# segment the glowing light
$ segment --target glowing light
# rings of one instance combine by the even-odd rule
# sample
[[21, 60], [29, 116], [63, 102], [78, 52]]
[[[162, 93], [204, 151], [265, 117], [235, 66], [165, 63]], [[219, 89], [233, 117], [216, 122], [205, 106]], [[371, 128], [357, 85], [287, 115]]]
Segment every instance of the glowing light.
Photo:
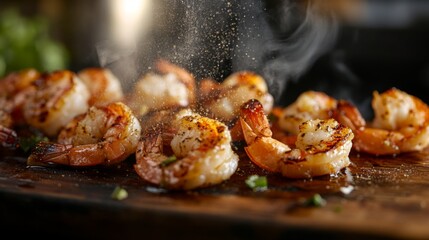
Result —
[[152, 16], [151, 13], [152, 4], [152, 0], [110, 0], [110, 9], [112, 22], [111, 27], [112, 25], [111, 33], [114, 40], [118, 43], [124, 45], [134, 44], [134, 42], [138, 39], [146, 32], [147, 32], [150, 26]]

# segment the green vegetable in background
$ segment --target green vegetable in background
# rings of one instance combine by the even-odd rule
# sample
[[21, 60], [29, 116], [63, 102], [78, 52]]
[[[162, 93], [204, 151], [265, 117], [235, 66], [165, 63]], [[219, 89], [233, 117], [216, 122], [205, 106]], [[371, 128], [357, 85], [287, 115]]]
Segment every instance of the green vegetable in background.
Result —
[[58, 42], [53, 39], [49, 36], [49, 29], [48, 22], [42, 17], [28, 18], [21, 16], [15, 9], [9, 9], [0, 12], [0, 77], [5, 75], [13, 71], [17, 71], [26, 68], [35, 68], [40, 71], [50, 71], [67, 68], [68, 60], [68, 55], [66, 49]]

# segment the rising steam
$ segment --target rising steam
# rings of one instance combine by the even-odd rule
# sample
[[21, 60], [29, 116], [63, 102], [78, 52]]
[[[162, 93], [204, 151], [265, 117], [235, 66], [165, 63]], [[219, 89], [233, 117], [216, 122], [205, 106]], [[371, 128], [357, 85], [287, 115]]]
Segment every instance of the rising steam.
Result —
[[[317, 1], [313, 2], [309, 2], [305, 9], [303, 20], [299, 22], [297, 28], [287, 36], [282, 36], [278, 32], [277, 35], [281, 37], [277, 39], [274, 31], [274, 38], [267, 41], [263, 49], [264, 52], [260, 70], [267, 81], [271, 92], [278, 99], [289, 81], [296, 79], [301, 75], [324, 53], [331, 48], [336, 39], [338, 29], [338, 25], [333, 15], [322, 12], [319, 3], [324, 1]], [[276, 31], [285, 32], [290, 31], [291, 21], [298, 21], [291, 18], [291, 6], [288, 0], [280, 7], [285, 17], [277, 17], [277, 27], [270, 25]]]
[[[296, 79], [307, 70], [319, 56], [329, 50], [336, 38], [338, 26], [333, 16], [321, 11], [320, 1], [299, 1], [277, 0], [254, 1], [240, 0], [221, 0], [217, 1], [195, 0], [160, 1], [144, 0], [153, 3], [144, 9], [146, 13], [151, 12], [156, 14], [145, 14], [145, 21], [153, 23], [145, 27], [147, 33], [143, 39], [128, 39], [120, 38], [113, 41], [99, 42], [97, 49], [100, 65], [111, 68], [121, 80], [126, 89], [131, 87], [140, 75], [149, 70], [154, 60], [158, 58], [164, 58], [187, 69], [195, 75], [197, 79], [209, 77], [221, 81], [234, 71], [245, 70], [251, 70], [263, 75], [267, 81], [271, 93], [278, 99], [290, 80]], [[137, 24], [132, 25], [122, 24], [128, 28], [116, 27], [119, 31], [113, 31], [114, 35], [138, 37], [133, 28], [144, 26]], [[264, 7], [271, 4], [275, 12], [265, 11]], [[125, 30], [134, 33], [131, 35], [124, 33]], [[137, 45], [127, 40], [136, 40]], [[121, 8], [111, 8], [116, 11]], [[119, 42], [128, 44], [115, 44]], [[126, 16], [125, 20], [130, 21]]]

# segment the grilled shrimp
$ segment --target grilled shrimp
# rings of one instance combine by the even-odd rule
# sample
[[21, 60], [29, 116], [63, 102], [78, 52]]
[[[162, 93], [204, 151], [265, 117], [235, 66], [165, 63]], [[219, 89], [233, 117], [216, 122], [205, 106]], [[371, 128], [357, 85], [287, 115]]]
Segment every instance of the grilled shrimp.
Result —
[[240, 121], [247, 146], [246, 145], [245, 150], [251, 161], [260, 167], [269, 171], [276, 172], [280, 172], [283, 176], [291, 178], [305, 178], [337, 173], [341, 169], [349, 165], [350, 161], [348, 156], [352, 146], [353, 133], [350, 129], [340, 124], [333, 119], [323, 120], [318, 119], [305, 121], [300, 125], [296, 143], [296, 148], [292, 149], [287, 145], [279, 141], [272, 138], [272, 132], [270, 129], [268, 121], [264, 113], [262, 104], [256, 100], [250, 100], [241, 107]]
[[351, 103], [344, 101], [338, 103], [338, 109], [335, 114], [336, 119], [353, 130], [355, 137], [353, 146], [356, 151], [369, 153], [376, 155], [392, 155], [405, 152], [420, 151], [429, 145], [429, 107], [419, 99], [404, 92], [393, 88], [381, 94], [374, 92], [374, 97], [372, 101], [372, 105], [375, 115], [372, 124], [367, 124], [357, 108]]
[[231, 140], [230, 134], [226, 125], [216, 120], [210, 119], [188, 111], [181, 111], [173, 122], [173, 126], [176, 131], [171, 141], [169, 136], [165, 137], [164, 133], [154, 131], [149, 133], [139, 142], [136, 153], [136, 159], [135, 170], [141, 177], [147, 181], [169, 189], [182, 189], [186, 190], [218, 184], [227, 179], [236, 171], [239, 159], [230, 146]]
[[[11, 73], [1, 80], [0, 81], [0, 111], [3, 111], [3, 116], [7, 116], [10, 120], [10, 124], [9, 126], [22, 124], [24, 122], [23, 113], [23, 107], [25, 102], [28, 98], [28, 96], [34, 92], [35, 88], [33, 83], [40, 77], [40, 73], [34, 69], [25, 69], [18, 72]], [[0, 122], [2, 122], [1, 118]]]
[[[6, 97], [8, 98], [15, 97], [15, 95], [19, 93], [32, 87], [32, 83], [40, 77], [40, 73], [37, 70], [33, 69], [25, 69], [18, 72], [15, 72], [8, 75], [4, 78], [0, 80], [0, 96]], [[23, 97], [18, 98], [21, 100], [22, 98]]]
[[299, 133], [299, 126], [304, 122], [308, 120], [315, 119], [330, 119], [332, 111], [336, 108], [337, 101], [324, 93], [320, 92], [312, 91], [308, 91], [303, 93], [298, 97], [296, 101], [284, 109], [278, 123], [281, 129], [295, 135]]
[[27, 165], [36, 165], [49, 163], [73, 166], [91, 166], [103, 164], [108, 165], [119, 163], [135, 152], [140, 135], [141, 128], [137, 119], [126, 105], [117, 101], [104, 107], [91, 107], [86, 114], [80, 115], [71, 121], [60, 133], [58, 137], [58, 143], [44, 142], [39, 143], [28, 158]]
[[31, 94], [25, 103], [24, 108], [24, 116], [28, 124], [41, 130], [47, 135], [51, 137], [55, 136], [61, 128], [71, 121], [74, 117], [87, 111], [88, 107], [89, 92], [86, 87], [76, 75], [69, 71], [58, 71], [44, 75], [39, 79], [34, 82], [36, 89], [33, 94]]
[[[247, 71], [240, 71], [232, 74], [223, 81], [220, 86], [214, 87], [215, 83], [206, 80], [203, 86], [204, 94], [209, 96], [202, 100], [202, 108], [207, 109], [212, 117], [217, 118], [223, 121], [228, 122], [236, 118], [240, 111], [240, 106], [247, 101], [251, 99], [258, 99], [263, 104], [264, 108], [267, 113], [272, 109], [274, 101], [272, 95], [268, 93], [268, 88], [264, 79], [259, 75], [255, 73]], [[212, 94], [207, 94], [205, 89], [209, 86], [213, 88]]]
[[88, 68], [79, 72], [78, 76], [87, 87], [90, 93], [89, 104], [91, 106], [102, 106], [114, 102], [123, 100], [123, 92], [121, 84], [117, 77], [107, 68]]
[[144, 75], [136, 84], [128, 102], [128, 104], [138, 116], [143, 115], [152, 110], [157, 110], [175, 107], [184, 107], [191, 106], [195, 100], [195, 81], [193, 76], [185, 70], [164, 60], [159, 60], [156, 65], [156, 68], [159, 73], [151, 72]]

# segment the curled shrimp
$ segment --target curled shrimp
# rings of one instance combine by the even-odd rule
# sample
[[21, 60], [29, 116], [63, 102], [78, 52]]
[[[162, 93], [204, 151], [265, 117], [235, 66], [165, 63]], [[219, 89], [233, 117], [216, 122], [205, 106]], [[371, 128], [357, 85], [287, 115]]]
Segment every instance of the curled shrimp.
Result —
[[340, 124], [333, 119], [323, 120], [318, 119], [305, 121], [300, 125], [296, 143], [296, 148], [292, 149], [287, 145], [271, 137], [272, 133], [269, 126], [268, 121], [264, 113], [262, 104], [256, 100], [250, 100], [241, 107], [240, 121], [247, 146], [246, 145], [245, 150], [251, 161], [263, 169], [274, 172], [280, 172], [283, 176], [291, 178], [305, 178], [319, 176], [329, 174], [335, 174], [343, 168], [349, 165], [350, 161], [348, 156], [352, 146], [353, 133], [350, 129]]
[[312, 91], [308, 91], [299, 95], [296, 101], [287, 107], [283, 110], [278, 122], [280, 128], [294, 135], [298, 134], [299, 130], [299, 126], [304, 122], [308, 120], [315, 119], [328, 119], [332, 116], [332, 112], [336, 107], [337, 101], [331, 97], [321, 92]]
[[186, 70], [164, 60], [159, 60], [156, 64], [156, 68], [157, 72], [150, 72], [146, 74], [140, 79], [136, 83], [127, 103], [138, 116], [144, 115], [150, 111], [178, 107], [187, 107], [192, 105], [195, 100], [195, 80], [192, 74], [186, 71]]
[[[40, 77], [40, 73], [37, 70], [29, 68], [31, 69], [26, 69], [16, 72], [11, 73], [2, 79], [0, 81], [0, 96], [5, 96], [9, 98], [14, 97], [19, 93], [23, 92], [23, 91], [33, 87], [33, 82]], [[19, 100], [22, 100], [23, 97], [19, 97]]]
[[79, 72], [78, 76], [87, 87], [90, 93], [89, 104], [91, 106], [102, 106], [114, 102], [123, 100], [123, 92], [121, 84], [119, 80], [109, 69], [105, 68], [86, 68]]
[[71, 121], [74, 117], [87, 111], [88, 107], [89, 92], [86, 87], [78, 77], [72, 72], [64, 70], [65, 71], [58, 71], [48, 74], [43, 75], [42, 77], [34, 82], [36, 89], [25, 102], [23, 113], [27, 123], [41, 130], [47, 135], [51, 137], [55, 136], [61, 128]]
[[[231, 147], [231, 137], [226, 125], [218, 121], [193, 113], [180, 111], [176, 119], [173, 124], [176, 131], [172, 139], [160, 132], [153, 131], [144, 136], [138, 145], [136, 153], [136, 159], [135, 170], [141, 177], [147, 181], [169, 189], [182, 189], [186, 190], [218, 184], [227, 179], [236, 171], [239, 158], [234, 152]], [[169, 157], [170, 153], [174, 157]]]
[[353, 146], [356, 151], [360, 152], [364, 152], [376, 155], [392, 155], [406, 152], [419, 151], [423, 149], [429, 145], [429, 107], [419, 99], [404, 92], [397, 89], [392, 88], [381, 94], [374, 92], [373, 96], [372, 105], [375, 115], [373, 122], [368, 124], [354, 105], [345, 101], [339, 101], [335, 117], [339, 121], [352, 129], [356, 137], [355, 137]]
[[25, 124], [23, 113], [23, 107], [29, 96], [34, 93], [35, 89], [34, 82], [40, 78], [40, 74], [37, 70], [30, 68], [8, 74], [7, 76], [0, 80], [0, 144], [2, 147], [16, 149], [19, 145], [19, 140], [18, 135], [14, 128]]
[[[207, 96], [206, 99], [201, 100], [202, 104], [201, 108], [208, 110], [211, 117], [217, 118], [225, 122], [228, 122], [236, 119], [240, 111], [240, 106], [247, 101], [251, 99], [258, 99], [263, 104], [264, 108], [267, 113], [272, 109], [274, 100], [272, 96], [268, 91], [267, 85], [263, 77], [253, 72], [247, 71], [235, 72], [229, 76], [218, 86], [212, 81], [206, 79], [202, 84], [203, 96]], [[207, 92], [207, 88], [212, 88], [213, 90], [211, 94]]]
[[135, 152], [140, 135], [141, 128], [137, 119], [125, 104], [119, 102], [112, 103], [104, 107], [91, 107], [86, 114], [80, 115], [68, 124], [60, 133], [58, 137], [58, 143], [44, 142], [39, 143], [28, 158], [27, 165], [35, 165], [51, 163], [73, 166], [92, 166], [101, 164], [108, 165], [119, 163]]
[[19, 125], [24, 123], [23, 111], [23, 107], [29, 96], [34, 92], [35, 88], [33, 83], [40, 77], [40, 73], [34, 69], [25, 69], [18, 72], [11, 73], [4, 78], [0, 80], [0, 109], [3, 113], [3, 119], [0, 112], [0, 125], [2, 121], [4, 124], [4, 116], [8, 117], [10, 122], [9, 126], [4, 125], [2, 126], [8, 127]]

